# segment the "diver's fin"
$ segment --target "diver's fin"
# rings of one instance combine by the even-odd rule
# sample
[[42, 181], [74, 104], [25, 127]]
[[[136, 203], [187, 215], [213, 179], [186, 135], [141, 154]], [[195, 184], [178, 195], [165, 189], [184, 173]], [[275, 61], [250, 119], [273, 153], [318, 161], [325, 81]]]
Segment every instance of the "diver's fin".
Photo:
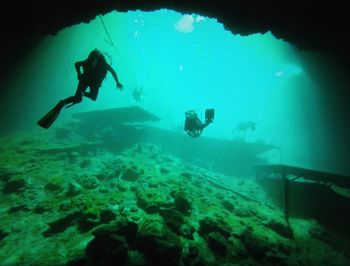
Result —
[[64, 101], [62, 100], [52, 109], [43, 117], [36, 123], [43, 128], [49, 128], [57, 118], [60, 112], [64, 105]]

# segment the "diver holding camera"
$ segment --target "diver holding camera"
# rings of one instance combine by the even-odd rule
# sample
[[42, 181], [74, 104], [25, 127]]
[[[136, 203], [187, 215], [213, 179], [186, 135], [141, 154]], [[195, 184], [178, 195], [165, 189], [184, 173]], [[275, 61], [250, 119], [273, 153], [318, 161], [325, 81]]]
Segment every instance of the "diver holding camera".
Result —
[[209, 124], [213, 122], [215, 113], [215, 109], [206, 109], [205, 112], [205, 121], [203, 124], [200, 120], [197, 114], [194, 110], [190, 110], [185, 113], [186, 118], [185, 119], [184, 129], [187, 134], [192, 137], [199, 137], [201, 134], [204, 128], [208, 126]]

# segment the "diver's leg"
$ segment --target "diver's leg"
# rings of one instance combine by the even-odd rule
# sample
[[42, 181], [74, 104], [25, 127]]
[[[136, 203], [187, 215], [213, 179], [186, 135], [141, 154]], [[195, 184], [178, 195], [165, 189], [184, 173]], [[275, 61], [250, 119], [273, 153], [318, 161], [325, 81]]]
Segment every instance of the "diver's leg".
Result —
[[[67, 97], [67, 98], [62, 101], [64, 101], [64, 105], [68, 105], [67, 107], [66, 108], [70, 107], [75, 104], [80, 103], [82, 100], [83, 93], [86, 89], [87, 87], [83, 82], [79, 82], [76, 92], [74, 96]], [[69, 105], [67, 104], [71, 104]]]
[[98, 95], [99, 89], [100, 88], [96, 87], [90, 86], [90, 91], [85, 93], [84, 96], [85, 96], [89, 98], [94, 101], [96, 100]]

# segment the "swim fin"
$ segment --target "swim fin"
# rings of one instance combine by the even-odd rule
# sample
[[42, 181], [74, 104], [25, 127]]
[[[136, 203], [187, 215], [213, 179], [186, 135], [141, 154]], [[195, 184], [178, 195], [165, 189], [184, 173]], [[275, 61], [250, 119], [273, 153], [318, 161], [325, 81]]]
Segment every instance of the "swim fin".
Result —
[[52, 109], [43, 117], [36, 123], [43, 128], [49, 128], [57, 118], [61, 110], [64, 106], [64, 101], [62, 100]]

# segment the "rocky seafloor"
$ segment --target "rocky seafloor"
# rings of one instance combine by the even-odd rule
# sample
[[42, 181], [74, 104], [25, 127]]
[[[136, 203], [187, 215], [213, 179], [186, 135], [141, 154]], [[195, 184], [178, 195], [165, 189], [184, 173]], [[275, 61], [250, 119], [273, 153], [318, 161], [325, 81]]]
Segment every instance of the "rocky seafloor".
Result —
[[0, 265], [318, 265], [350, 265], [350, 254], [335, 243], [331, 234], [314, 220], [290, 218], [291, 228], [286, 224], [282, 210], [276, 207], [252, 177], [240, 178], [225, 175], [189, 164], [173, 156], [161, 147], [151, 143], [136, 143], [119, 152], [112, 152], [96, 143], [92, 143], [78, 136], [64, 137], [65, 131], [53, 130], [43, 133], [39, 130], [16, 132], [0, 138]]

